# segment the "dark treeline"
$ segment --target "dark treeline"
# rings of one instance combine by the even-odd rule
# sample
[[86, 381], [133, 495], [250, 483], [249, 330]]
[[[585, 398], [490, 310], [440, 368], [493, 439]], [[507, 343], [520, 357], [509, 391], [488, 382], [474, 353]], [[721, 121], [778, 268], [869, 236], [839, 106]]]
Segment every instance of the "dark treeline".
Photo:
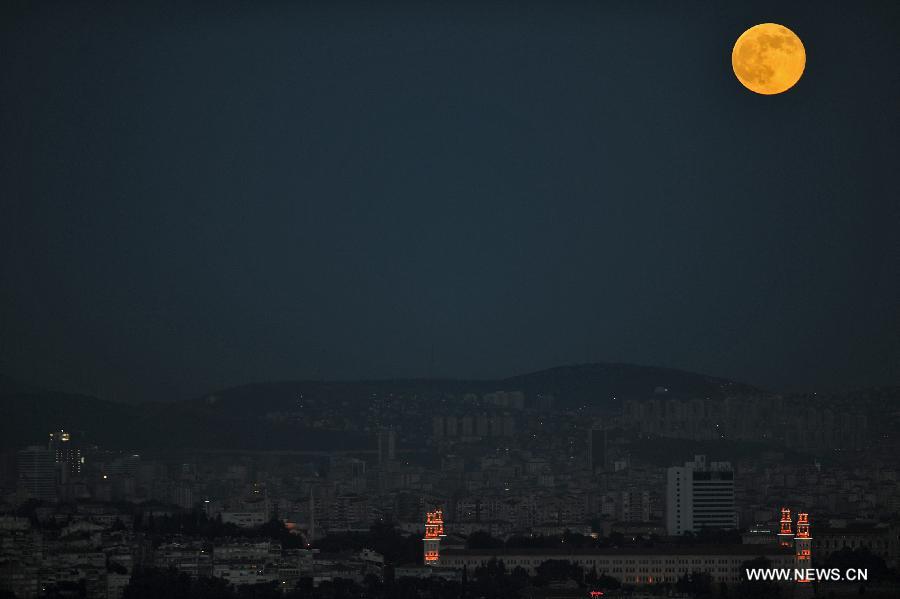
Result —
[[[618, 589], [629, 590], [614, 578], [594, 570], [586, 571], [579, 566], [565, 560], [548, 560], [537, 567], [536, 574], [531, 576], [522, 568], [508, 569], [502, 560], [491, 560], [486, 566], [464, 573], [461, 581], [450, 581], [435, 577], [422, 579], [405, 577], [395, 578], [392, 567], [387, 568], [383, 580], [370, 573], [361, 583], [341, 579], [323, 582], [314, 588], [310, 577], [302, 578], [295, 588], [287, 590], [276, 583], [235, 587], [222, 580], [206, 578], [194, 579], [175, 570], [148, 569], [136, 571], [122, 599], [155, 599], [159, 597], [170, 599], [344, 599], [357, 598], [380, 599], [416, 599], [420, 598], [445, 599], [464, 597], [477, 597], [487, 599], [516, 599], [529, 590], [561, 585], [587, 592], [593, 590], [612, 591]], [[707, 573], [690, 573], [675, 582], [650, 585], [645, 590], [662, 597], [677, 593], [699, 598], [712, 597], [728, 597], [736, 599], [751, 599], [761, 597], [776, 599], [785, 596], [785, 590], [778, 583], [746, 580], [736, 584], [714, 584]], [[868, 567], [878, 572], [883, 568], [867, 551], [840, 551], [841, 556], [826, 567]], [[765, 558], [758, 558], [742, 564], [742, 568], [766, 568], [772, 566]]]
[[322, 551], [334, 553], [348, 550], [357, 551], [367, 548], [377, 552], [384, 556], [386, 562], [391, 564], [422, 563], [422, 544], [421, 535], [403, 535], [391, 524], [374, 524], [366, 533], [350, 533], [332, 534], [316, 541], [312, 546]]
[[[568, 549], [609, 548], [628, 546], [638, 546], [651, 547], [660, 541], [658, 535], [652, 534], [646, 536], [638, 535], [626, 535], [620, 532], [612, 532], [606, 537], [595, 537], [570, 531], [557, 536], [536, 535], [532, 536], [512, 536], [505, 540], [496, 538], [484, 531], [477, 531], [468, 536], [467, 545], [468, 549], [512, 549], [535, 548]], [[742, 543], [740, 533], [736, 530], [720, 530], [708, 529], [696, 534], [688, 532], [678, 539], [679, 543], [688, 545], [703, 544], [738, 544]]]

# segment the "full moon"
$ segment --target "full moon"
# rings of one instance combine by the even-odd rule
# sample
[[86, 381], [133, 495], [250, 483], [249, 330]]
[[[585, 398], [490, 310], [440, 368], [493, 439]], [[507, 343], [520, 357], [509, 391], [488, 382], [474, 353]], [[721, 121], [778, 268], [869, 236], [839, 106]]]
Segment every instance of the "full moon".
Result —
[[748, 89], [759, 94], [770, 95], [782, 93], [794, 86], [801, 77], [805, 68], [806, 58], [805, 48], [797, 35], [786, 27], [773, 23], [763, 23], [750, 28], [737, 39], [732, 52], [732, 66], [737, 79]]

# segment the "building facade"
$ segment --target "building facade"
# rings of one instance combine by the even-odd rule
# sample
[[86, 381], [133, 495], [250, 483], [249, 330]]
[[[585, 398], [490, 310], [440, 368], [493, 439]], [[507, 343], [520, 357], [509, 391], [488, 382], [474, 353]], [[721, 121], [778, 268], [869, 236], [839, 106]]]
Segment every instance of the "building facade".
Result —
[[686, 574], [697, 573], [709, 574], [714, 582], [736, 583], [741, 581], [745, 563], [759, 557], [767, 558], [773, 568], [795, 568], [795, 557], [793, 549], [776, 546], [744, 545], [630, 547], [626, 549], [588, 549], [582, 550], [524, 549], [478, 550], [447, 549], [442, 552], [440, 565], [450, 568], [467, 568], [469, 572], [486, 565], [493, 559], [503, 562], [508, 571], [519, 567], [534, 576], [540, 564], [550, 560], [564, 560], [580, 566], [586, 572], [594, 571], [599, 575], [606, 575], [628, 584], [650, 584], [664, 582], [676, 582]]
[[56, 459], [54, 451], [40, 446], [30, 446], [17, 453], [18, 477], [18, 486], [21, 492], [33, 499], [52, 502], [57, 500], [57, 474]]
[[683, 467], [671, 467], [667, 469], [666, 488], [666, 522], [667, 534], [675, 536], [688, 532], [697, 533], [704, 529], [735, 529], [738, 525], [735, 504], [734, 470], [729, 462], [714, 462], [708, 463], [705, 455], [696, 455], [694, 462], [686, 462]]

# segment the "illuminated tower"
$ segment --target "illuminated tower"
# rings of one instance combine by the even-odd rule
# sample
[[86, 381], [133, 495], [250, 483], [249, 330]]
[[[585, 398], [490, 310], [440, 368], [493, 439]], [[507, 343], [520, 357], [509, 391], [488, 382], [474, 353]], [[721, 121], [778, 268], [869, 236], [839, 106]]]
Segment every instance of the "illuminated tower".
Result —
[[441, 508], [437, 508], [433, 511], [427, 512], [426, 516], [425, 533], [423, 540], [424, 546], [424, 564], [428, 566], [434, 566], [439, 565], [440, 549], [440, 539], [445, 536], [443, 524], [443, 514]]
[[[797, 568], [804, 571], [811, 566], [811, 539], [809, 531], [809, 522], [807, 513], [798, 513], [797, 534], [795, 538], [795, 545]], [[796, 582], [811, 582], [804, 576]]]
[[783, 507], [781, 510], [780, 530], [778, 536], [779, 545], [783, 547], [790, 547], [793, 539], [791, 512], [789, 508]]

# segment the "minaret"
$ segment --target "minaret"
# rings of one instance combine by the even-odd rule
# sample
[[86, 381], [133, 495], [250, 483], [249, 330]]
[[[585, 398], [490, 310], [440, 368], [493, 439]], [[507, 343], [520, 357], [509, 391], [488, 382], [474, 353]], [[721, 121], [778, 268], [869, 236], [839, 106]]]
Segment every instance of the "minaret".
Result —
[[435, 566], [439, 565], [440, 551], [440, 539], [445, 536], [443, 525], [443, 515], [441, 507], [426, 513], [425, 534], [423, 540], [424, 560], [424, 564], [428, 566]]
[[[798, 513], [797, 534], [795, 538], [795, 545], [797, 568], [804, 571], [811, 567], [811, 537], [809, 531], [809, 526], [808, 513]], [[796, 581], [798, 582], [811, 582], [804, 576]]]
[[781, 513], [780, 530], [778, 534], [778, 539], [780, 547], [791, 547], [794, 536], [792, 529], [791, 509], [782, 506]]

